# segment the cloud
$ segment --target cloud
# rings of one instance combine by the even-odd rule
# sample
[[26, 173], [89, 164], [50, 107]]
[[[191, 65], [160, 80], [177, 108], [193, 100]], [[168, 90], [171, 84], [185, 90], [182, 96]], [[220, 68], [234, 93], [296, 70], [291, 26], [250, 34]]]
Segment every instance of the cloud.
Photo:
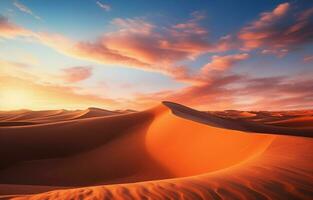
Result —
[[189, 52], [183, 52], [180, 50], [171, 50], [160, 47], [158, 37], [152, 30], [154, 26], [142, 20], [127, 19], [129, 20], [116, 19], [112, 23], [116, 25], [119, 31], [105, 34], [99, 40], [84, 42], [86, 41], [74, 41], [61, 35], [39, 32], [35, 32], [28, 30], [9, 22], [7, 19], [2, 17], [0, 20], [0, 30], [5, 30], [0, 33], [0, 36], [7, 38], [13, 38], [21, 36], [27, 36], [64, 54], [81, 59], [84, 59], [104, 64], [117, 64], [121, 66], [140, 69], [162, 73], [174, 77], [185, 77], [182, 73], [187, 73], [188, 70], [182, 66], [175, 66], [173, 63], [186, 57]]
[[253, 109], [273, 110], [286, 109], [297, 109], [301, 108], [304, 109], [308, 108], [312, 108], [313, 92], [313, 80], [309, 77], [313, 75], [311, 74], [305, 76], [301, 75], [298, 75], [291, 78], [286, 76], [273, 77], [259, 78], [248, 78], [243, 86], [237, 90], [237, 91], [234, 95], [240, 96], [243, 98], [250, 96], [254, 96], [255, 101], [251, 104], [241, 105], [243, 107]]
[[[208, 53], [217, 53], [239, 48], [240, 42], [243, 42], [245, 50], [250, 50], [256, 48], [261, 48], [261, 53], [266, 54], [274, 54], [278, 56], [283, 56], [289, 52], [294, 48], [311, 40], [313, 32], [312, 30], [312, 9], [308, 9], [304, 11], [293, 14], [289, 14], [293, 10], [290, 3], [279, 4], [275, 9], [270, 12], [261, 13], [260, 18], [242, 29], [239, 33], [237, 38], [231, 35], [225, 35], [215, 42], [209, 41], [209, 31], [200, 24], [205, 17], [205, 14], [200, 12], [193, 12], [188, 20], [178, 23], [165, 26], [158, 26], [142, 18], [136, 18], [128, 19], [117, 18], [111, 21], [113, 31], [103, 34], [96, 39], [92, 39], [87, 41], [74, 41], [62, 35], [29, 31], [6, 21], [6, 26], [0, 24], [0, 28], [7, 30], [5, 37], [14, 37], [27, 35], [63, 54], [77, 58], [109, 65], [115, 64], [119, 67], [126, 67], [161, 73], [166, 75], [178, 81], [190, 83], [196, 85], [200, 85], [211, 80], [212, 75], [208, 76], [212, 72], [216, 75], [226, 70], [233, 65], [250, 57], [247, 53], [237, 53], [230, 55], [217, 55], [213, 56], [211, 62], [206, 65], [198, 72], [194, 72], [187, 67], [181, 64], [182, 62], [195, 59], [199, 56]], [[297, 24], [302, 24], [295, 28], [291, 28]]]
[[109, 48], [120, 52], [125, 55], [139, 59], [143, 62], [151, 64], [165, 65], [182, 60], [193, 58], [211, 48], [211, 46], [207, 40], [207, 32], [195, 22], [188, 21], [186, 24], [178, 24], [168, 27], [158, 27], [155, 25], [140, 19], [125, 19], [117, 18], [111, 22], [119, 29], [117, 31], [110, 33], [104, 34], [100, 42]]
[[212, 78], [209, 82], [199, 85], [189, 86], [179, 91], [175, 92], [169, 96], [171, 100], [192, 106], [199, 106], [199, 107], [203, 106], [212, 108], [219, 109], [223, 108], [224, 109], [231, 105], [232, 91], [226, 88], [227, 86], [232, 84], [242, 79], [242, 77], [238, 75], [220, 75], [222, 76]]
[[114, 31], [104, 34], [97, 39], [88, 41], [74, 41], [62, 35], [38, 32], [34, 32], [22, 28], [7, 21], [7, 24], [14, 28], [14, 32], [6, 34], [11, 37], [15, 37], [23, 35], [26, 33], [32, 38], [62, 53], [76, 58], [88, 60], [104, 64], [117, 64], [120, 66], [133, 68], [162, 73], [178, 81], [192, 83], [196, 83], [203, 81], [194, 76], [187, 67], [177, 63], [183, 61], [196, 59], [200, 55], [209, 52], [217, 52], [224, 51], [231, 47], [227, 44], [230, 40], [231, 36], [223, 36], [217, 43], [213, 44], [208, 41], [208, 31], [199, 24], [205, 17], [204, 13], [198, 12], [192, 12], [189, 20], [176, 24], [163, 27], [157, 26], [141, 18], [126, 19], [116, 18], [111, 22], [115, 29]]
[[303, 59], [303, 61], [309, 63], [307, 62], [312, 62], [313, 60], [313, 55], [309, 56], [305, 56]]
[[117, 18], [111, 22], [117, 29], [116, 31], [104, 34], [100, 39], [94, 41], [84, 42], [86, 41], [76, 42], [71, 40], [60, 35], [55, 35], [44, 33], [37, 33], [35, 37], [45, 44], [59, 51], [68, 55], [93, 61], [104, 64], [118, 64], [123, 66], [157, 72], [164, 74], [183, 81], [190, 81], [186, 79], [188, 71], [186, 67], [175, 64], [180, 61], [193, 58], [211, 47], [205, 39], [206, 33], [200, 31], [196, 32], [192, 31], [195, 27], [180, 27], [181, 31], [176, 31], [177, 27], [161, 30], [154, 25], [141, 19], [123, 19]]
[[208, 82], [204, 83], [200, 85], [196, 85], [188, 86], [179, 90], [171, 91], [163, 91], [155, 93], [145, 94], [137, 94], [135, 101], [143, 105], [147, 105], [159, 102], [164, 100], [177, 102], [189, 106], [196, 107], [200, 109], [203, 108], [216, 110], [223, 109], [227, 109], [233, 106], [232, 94], [233, 94], [232, 90], [228, 89], [227, 86], [232, 84], [242, 79], [244, 77], [237, 75], [223, 75], [214, 77]]
[[13, 4], [14, 6], [20, 10], [20, 11], [30, 15], [34, 17], [35, 19], [42, 20], [42, 18], [35, 14], [34, 14], [32, 10], [30, 9], [25, 5], [21, 3], [16, 0], [13, 2]]
[[96, 4], [101, 8], [106, 11], [110, 11], [111, 10], [111, 6], [107, 4], [102, 3], [99, 1], [97, 1]]
[[74, 82], [79, 82], [88, 79], [92, 74], [92, 68], [90, 67], [80, 66], [76, 66], [78, 67], [72, 67], [63, 69], [61, 77], [67, 82], [73, 83]]
[[306, 109], [312, 109], [313, 92], [313, 81], [311, 78], [312, 74], [308, 74], [304, 76], [300, 74], [291, 78], [287, 76], [259, 77], [253, 77], [246, 75], [231, 74], [227, 75], [220, 74], [220, 76], [215, 76], [208, 82], [201, 85], [192, 85], [179, 90], [171, 91], [167, 90], [155, 93], [145, 94], [137, 94], [135, 101], [142, 106], [145, 106], [158, 103], [158, 102], [166, 100], [173, 101], [200, 109], [211, 110], [223, 110], [227, 109], [250, 110], [271, 110]]
[[265, 49], [261, 51], [261, 53], [267, 55], [267, 54], [270, 55], [276, 55], [276, 56], [281, 58], [282, 57], [283, 57], [288, 54], [289, 50], [287, 49]]
[[303, 11], [296, 11], [296, 7], [292, 7], [293, 4], [288, 3], [284, 3], [278, 5], [275, 9], [270, 12], [265, 12], [260, 15], [259, 19], [253, 22], [249, 25], [242, 28], [238, 35], [239, 40], [243, 41], [244, 49], [249, 50], [257, 48], [264, 48], [266, 53], [272, 53], [282, 57], [286, 52], [294, 49], [309, 42], [313, 41], [313, 7]]
[[226, 70], [227, 69], [232, 66], [238, 62], [246, 59], [250, 57], [249, 56], [247, 53], [243, 53], [239, 54], [235, 54], [223, 56], [216, 56], [218, 55], [213, 56], [211, 62], [208, 63], [204, 66], [203, 66], [201, 70], [206, 74], [213, 70], [222, 71]]
[[[98, 96], [99, 92], [92, 91], [90, 88], [82, 88], [75, 86], [67, 86], [50, 77], [46, 74], [42, 77], [37, 74], [29, 74], [28, 66], [25, 66], [21, 63], [8, 62], [4, 61], [0, 62], [1, 66], [6, 65], [11, 70], [14, 68], [21, 70], [25, 69], [23, 74], [21, 71], [10, 71], [10, 73], [1, 73], [5, 76], [12, 76], [9, 81], [2, 77], [0, 79], [0, 86], [7, 89], [12, 87], [17, 84], [19, 88], [24, 88], [28, 90], [34, 91], [42, 97], [35, 103], [44, 108], [53, 108], [58, 106], [68, 108], [78, 108], [87, 107], [90, 105], [103, 107], [106, 106], [117, 108], [121, 107], [126, 108], [145, 109], [154, 104], [158, 104], [162, 101], [167, 100], [173, 101], [202, 109], [211, 110], [236, 109], [247, 110], [269, 110], [292, 109], [307, 109], [312, 108], [313, 88], [312, 74], [308, 73], [296, 75], [292, 77], [285, 76], [263, 77], [252, 77], [247, 75], [231, 74], [226, 74], [222, 73], [211, 77], [208, 81], [201, 84], [188, 86], [177, 90], [168, 90], [152, 93], [136, 94], [134, 98], [120, 98], [116, 100]], [[55, 96], [61, 97], [56, 100], [51, 97]], [[13, 82], [13, 86], [9, 84]]]
[[10, 22], [9, 21], [6, 17], [0, 15], [0, 37], [9, 38], [14, 38], [20, 36], [32, 36], [33, 34], [32, 32], [28, 30], [18, 26]]

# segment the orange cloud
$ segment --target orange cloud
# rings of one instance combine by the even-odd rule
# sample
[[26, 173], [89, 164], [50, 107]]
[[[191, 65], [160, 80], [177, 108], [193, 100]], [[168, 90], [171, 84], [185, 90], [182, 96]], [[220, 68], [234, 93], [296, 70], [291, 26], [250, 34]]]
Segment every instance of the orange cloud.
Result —
[[51, 34], [38, 32], [34, 32], [27, 30], [8, 22], [7, 20], [1, 20], [6, 23], [0, 24], [1, 28], [7, 30], [6, 37], [15, 37], [25, 35], [25, 31], [31, 37], [52, 48], [64, 54], [78, 58], [85, 59], [105, 64], [118, 64], [122, 66], [158, 72], [162, 73], [180, 81], [192, 82], [188, 69], [186, 67], [177, 65], [177, 62], [189, 59], [193, 59], [203, 53], [210, 51], [221, 51], [215, 45], [211, 45], [208, 41], [208, 35], [206, 30], [201, 27], [198, 23], [204, 17], [199, 13], [193, 13], [192, 18], [185, 23], [178, 24], [168, 27], [158, 27], [141, 19], [123, 19], [117, 18], [111, 22], [116, 26], [117, 30], [113, 32], [104, 34], [100, 39], [90, 42], [77, 42], [58, 34]]
[[92, 68], [90, 67], [76, 66], [78, 67], [73, 67], [64, 69], [62, 70], [63, 74], [60, 76], [67, 82], [78, 82], [89, 78], [92, 74]]
[[118, 19], [113, 20], [113, 24], [117, 26], [118, 30], [104, 35], [98, 43], [104, 45], [108, 48], [119, 52], [124, 55], [136, 58], [145, 63], [152, 65], [157, 65], [161, 66], [165, 64], [171, 64], [178, 61], [191, 58], [212, 48], [208, 41], [207, 31], [199, 26], [197, 22], [193, 20], [183, 24], [177, 24], [170, 27], [158, 27], [143, 20], [139, 19], [122, 19], [118, 18]]
[[[122, 29], [115, 33], [117, 38], [113, 37], [114, 34], [108, 34], [100, 40], [92, 42], [79, 42], [73, 41], [61, 35], [38, 32], [33, 32], [22, 28], [9, 22], [6, 18], [1, 18], [0, 25], [0, 30], [3, 30], [0, 35], [7, 38], [12, 38], [20, 36], [28, 36], [35, 39], [48, 46], [66, 55], [75, 57], [80, 59], [84, 59], [104, 64], [118, 64], [127, 67], [135, 68], [159, 72], [174, 77], [188, 71], [182, 66], [175, 67], [171, 65], [173, 61], [185, 55], [185, 53], [155, 48], [151, 47], [154, 39], [147, 34], [149, 27], [148, 23], [145, 28], [140, 29], [136, 28], [138, 21], [129, 20], [125, 21], [117, 19], [115, 23], [121, 24]], [[135, 38], [141, 36], [143, 36], [137, 40], [132, 40], [133, 36]], [[144, 43], [144, 34], [148, 42]], [[128, 33], [124, 35], [125, 31]]]
[[296, 109], [312, 109], [313, 89], [313, 82], [311, 78], [312, 74], [303, 75], [299, 75], [292, 78], [286, 76], [257, 78], [246, 76], [232, 74], [234, 75], [222, 75], [214, 77], [208, 82], [201, 85], [195, 85], [186, 87], [180, 90], [172, 91], [165, 91], [149, 94], [138, 94], [135, 100], [137, 102], [142, 106], [147, 105], [156, 104], [160, 101], [168, 100], [177, 102], [202, 109], [211, 110], [223, 110], [227, 109], [250, 110], [273, 110]]
[[202, 69], [201, 69], [204, 74], [206, 74], [212, 70], [223, 71], [227, 69], [238, 62], [244, 60], [248, 58], [250, 56], [246, 53], [241, 53], [243, 54], [237, 54], [222, 56], [213, 56], [211, 62], [202, 67]]
[[164, 27], [159, 27], [140, 18], [128, 19], [117, 18], [111, 22], [117, 30], [104, 34], [96, 40], [84, 41], [74, 41], [61, 35], [29, 31], [13, 24], [4, 19], [0, 20], [0, 28], [7, 31], [2, 33], [5, 37], [14, 37], [27, 35], [56, 50], [66, 55], [81, 59], [84, 59], [104, 64], [116, 64], [120, 66], [158, 72], [169, 76], [179, 81], [200, 85], [208, 81], [208, 72], [213, 71], [222, 71], [227, 69], [234, 64], [249, 57], [246, 53], [241, 53], [225, 56], [214, 56], [211, 62], [204, 66], [200, 72], [192, 74], [187, 66], [177, 64], [183, 61], [195, 59], [198, 56], [205, 53], [222, 52], [239, 47], [241, 41], [244, 43], [244, 49], [248, 50], [256, 48], [262, 48], [262, 54], [275, 54], [281, 57], [288, 53], [291, 49], [313, 39], [312, 8], [295, 15], [290, 15], [291, 5], [290, 3], [279, 4], [273, 11], [262, 13], [259, 19], [242, 29], [239, 33], [237, 39], [229, 35], [221, 37], [216, 43], [211, 43], [208, 39], [208, 31], [201, 26], [201, 21], [206, 16], [202, 13], [198, 12], [192, 13], [191, 18], [184, 22]]
[[0, 37], [9, 38], [14, 38], [20, 36], [32, 36], [32, 32], [28, 30], [27, 30], [9, 22], [8, 19], [0, 15]]
[[242, 105], [238, 105], [247, 109], [273, 110], [282, 109], [305, 109], [312, 108], [313, 88], [313, 82], [311, 78], [312, 74], [303, 75], [298, 75], [291, 78], [286, 76], [275, 77], [257, 78], [248, 78], [243, 86], [237, 90], [237, 91], [234, 95], [240, 96], [243, 98], [253, 95], [255, 100], [253, 103]]
[[168, 101], [172, 101], [199, 108], [203, 108], [217, 110], [230, 109], [234, 105], [233, 100], [232, 94], [233, 94], [232, 90], [227, 89], [227, 86], [239, 81], [243, 77], [235, 75], [228, 76], [219, 76], [212, 78], [209, 82], [198, 85], [188, 86], [180, 90], [172, 91], [163, 91], [155, 93], [149, 94], [137, 94], [135, 101], [142, 105], [155, 104], [158, 102], [166, 100]]

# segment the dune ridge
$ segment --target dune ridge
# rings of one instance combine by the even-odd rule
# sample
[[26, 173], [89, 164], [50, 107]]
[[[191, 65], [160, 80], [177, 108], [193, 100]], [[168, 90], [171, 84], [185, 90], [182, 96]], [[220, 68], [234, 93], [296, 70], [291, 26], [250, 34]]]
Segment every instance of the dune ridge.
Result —
[[[211, 113], [200, 112], [181, 105], [170, 102], [164, 102], [163, 104], [145, 111], [120, 115], [89, 117], [78, 119], [21, 126], [6, 126], [0, 127], [0, 152], [2, 160], [0, 162], [0, 198], [5, 199], [189, 199], [283, 199], [289, 198], [298, 199], [307, 199], [313, 196], [313, 190], [311, 182], [313, 175], [313, 163], [309, 153], [313, 148], [313, 142], [312, 138], [284, 136], [280, 134], [289, 134], [310, 137], [312, 133], [310, 128], [304, 129], [305, 134], [298, 128], [260, 123], [247, 120], [256, 116], [245, 113], [244, 121], [233, 118], [222, 117]], [[269, 128], [275, 129], [270, 133], [266, 132]], [[27, 185], [27, 189], [23, 189], [23, 185]]]
[[84, 110], [58, 110], [36, 111], [27, 110], [7, 111], [0, 111], [0, 126], [9, 126], [28, 125], [41, 124], [46, 123], [50, 123], [64, 121], [87, 118], [96, 117], [110, 116], [137, 112], [132, 110], [125, 110], [111, 111], [103, 109], [90, 107]]

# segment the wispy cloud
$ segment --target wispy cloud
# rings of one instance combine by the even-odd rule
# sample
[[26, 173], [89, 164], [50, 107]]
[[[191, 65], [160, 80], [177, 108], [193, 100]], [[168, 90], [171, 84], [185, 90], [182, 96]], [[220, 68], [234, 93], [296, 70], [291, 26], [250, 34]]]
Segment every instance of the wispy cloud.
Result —
[[243, 43], [245, 50], [249, 50], [259, 48], [263, 48], [262, 53], [269, 54], [274, 54], [281, 57], [285, 55], [291, 50], [295, 49], [303, 45], [313, 41], [313, 7], [302, 11], [299, 11], [295, 5], [288, 3], [281, 3], [276, 8], [269, 12], [265, 12], [260, 15], [259, 19], [246, 26], [239, 31], [238, 37]]
[[309, 62], [313, 62], [313, 55], [309, 55], [311, 56], [305, 56], [303, 59], [303, 61], [308, 63]]
[[[263, 100], [269, 104], [258, 104], [270, 109], [270, 102], [266, 97], [270, 96], [274, 102], [284, 102], [285, 108], [296, 106], [293, 98], [303, 99], [303, 105], [307, 105], [312, 96], [309, 92], [312, 87], [312, 82], [302, 82], [298, 80], [291, 84], [287, 78], [280, 79], [274, 84], [275, 79], [268, 79], [269, 85], [260, 86], [260, 81], [238, 75], [226, 76], [228, 69], [237, 63], [249, 58], [249, 51], [257, 48], [264, 54], [272, 54], [283, 56], [294, 48], [313, 40], [312, 19], [313, 9], [309, 9], [290, 15], [292, 4], [287, 3], [278, 5], [275, 9], [269, 12], [262, 13], [258, 19], [241, 29], [237, 36], [226, 35], [215, 42], [209, 41], [209, 31], [201, 25], [201, 21], [205, 16], [200, 13], [193, 13], [189, 19], [182, 22], [161, 27], [141, 18], [124, 19], [116, 18], [111, 22], [114, 26], [114, 31], [102, 34], [99, 38], [86, 41], [75, 41], [64, 36], [30, 31], [9, 22], [5, 19], [0, 20], [0, 30], [0, 36], [6, 37], [29, 36], [44, 44], [66, 55], [81, 59], [85, 59], [103, 64], [116, 64], [120, 66], [162, 73], [176, 80], [193, 84], [179, 91], [162, 91], [158, 93], [138, 96], [136, 101], [144, 105], [151, 105], [151, 101], [157, 101], [167, 99], [195, 105], [216, 105], [217, 109], [239, 105], [234, 97], [253, 99], [255, 102]], [[215, 53], [210, 62], [203, 66], [201, 70], [191, 74], [189, 67], [180, 65], [183, 61], [195, 59], [206, 53]], [[68, 80], [79, 81], [88, 78], [88, 71], [84, 71], [78, 79], [73, 80], [71, 74], [80, 73], [80, 70], [76, 70], [67, 72]], [[294, 90], [287, 91], [295, 83], [304, 90], [303, 94], [298, 93]], [[278, 96], [279, 90], [286, 92], [285, 100]], [[235, 53], [219, 55], [218, 53], [236, 49]], [[228, 89], [235, 84], [241, 84], [241, 89]], [[245, 53], [240, 50], [240, 43], [244, 46]], [[251, 102], [251, 107], [258, 105]], [[310, 61], [309, 57], [304, 61]], [[243, 91], [249, 91], [246, 95]], [[304, 88], [306, 83], [308, 87]]]
[[219, 74], [221, 75], [215, 77], [205, 84], [188, 86], [182, 89], [173, 91], [163, 91], [154, 93], [142, 94], [137, 94], [136, 98], [134, 101], [144, 106], [158, 103], [158, 102], [166, 100], [173, 101], [201, 109], [214, 110], [234, 109], [245, 110], [268, 110], [301, 109], [312, 109], [313, 89], [313, 81], [310, 77], [312, 74], [305, 76], [301, 75], [297, 75], [291, 78], [289, 76], [271, 77], [253, 77], [246, 75], [231, 74], [227, 75]]
[[240, 53], [242, 54], [237, 54], [222, 56], [216, 56], [218, 55], [213, 56], [211, 62], [207, 63], [204, 67], [203, 65], [202, 71], [206, 74], [213, 70], [222, 71], [226, 70], [227, 69], [238, 62], [246, 59], [250, 57], [249, 56], [247, 53]]
[[106, 11], [110, 11], [111, 10], [111, 6], [107, 4], [103, 3], [99, 1], [97, 1], [96, 4], [101, 8]]
[[[31, 37], [38, 40], [43, 44], [53, 48], [60, 52], [77, 58], [89, 60], [104, 64], [118, 64], [122, 66], [163, 73], [176, 79], [182, 81], [190, 81], [191, 79], [187, 79], [188, 73], [187, 67], [176, 65], [176, 62], [187, 59], [191, 59], [200, 54], [214, 47], [205, 39], [207, 33], [199, 27], [197, 32], [191, 31], [199, 25], [195, 25], [184, 27], [179, 27], [179, 31], [172, 27], [166, 28], [166, 30], [160, 30], [154, 25], [141, 19], [116, 19], [111, 22], [116, 26], [117, 31], [104, 34], [99, 39], [92, 41], [74, 41], [69, 38], [56, 34], [43, 33], [29, 31]], [[12, 26], [14, 25], [16, 33], [13, 37], [18, 36], [18, 32], [20, 27], [8, 22]]]
[[[113, 20], [112, 23], [118, 30], [104, 34], [99, 39], [92, 41], [74, 41], [61, 35], [45, 33], [38, 33], [32, 32], [32, 37], [40, 41], [41, 43], [53, 48], [62, 53], [81, 59], [85, 59], [104, 64], [118, 64], [122, 66], [157, 72], [167, 75], [178, 81], [194, 84], [201, 84], [208, 81], [208, 73], [213, 70], [218, 71], [223, 71], [239, 61], [244, 60], [248, 58], [248, 54], [244, 53], [225, 56], [214, 56], [211, 63], [208, 63], [202, 70], [197, 73], [191, 73], [188, 67], [176, 63], [186, 60], [191, 60], [204, 53], [225, 51], [228, 47], [227, 42], [232, 38], [229, 36], [222, 37], [216, 44], [211, 44], [208, 40], [208, 32], [199, 25], [199, 21], [205, 17], [199, 13], [191, 15], [193, 16], [185, 22], [161, 28], [142, 19], [124, 19], [118, 18]], [[16, 25], [17, 33], [19, 27]]]
[[24, 28], [21, 27], [12, 23], [5, 17], [0, 15], [0, 37], [9, 38], [14, 38], [20, 36], [32, 36], [33, 34], [33, 32]]
[[32, 10], [25, 5], [21, 3], [16, 0], [13, 2], [13, 4], [14, 6], [22, 12], [23, 12], [32, 16], [36, 19], [41, 20], [42, 20], [42, 18], [34, 13]]
[[62, 72], [61, 78], [65, 80], [67, 82], [73, 83], [75, 82], [79, 82], [88, 79], [92, 74], [92, 69], [91, 67], [83, 66], [75, 66], [77, 67], [72, 67], [63, 69]]

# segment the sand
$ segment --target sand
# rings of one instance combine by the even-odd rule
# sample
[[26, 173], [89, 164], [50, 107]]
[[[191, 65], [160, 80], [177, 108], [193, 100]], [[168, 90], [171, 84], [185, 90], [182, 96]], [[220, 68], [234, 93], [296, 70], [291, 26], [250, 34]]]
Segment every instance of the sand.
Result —
[[276, 112], [254, 112], [250, 111], [200, 112], [181, 105], [165, 101], [163, 104], [145, 111], [133, 113], [113, 112], [92, 108], [82, 111], [28, 111], [0, 112], [0, 151], [0, 199], [198, 199], [309, 199], [313, 197], [313, 163], [312, 158], [313, 142], [312, 111]]
[[117, 115], [122, 114], [131, 113], [132, 111], [127, 110], [111, 111], [98, 108], [94, 108], [90, 107], [90, 108], [83, 110], [56, 110], [34, 111], [28, 110], [6, 111], [0, 111], [0, 126], [8, 126], [29, 125], [56, 122], [88, 118], [94, 117], [109, 116]]

